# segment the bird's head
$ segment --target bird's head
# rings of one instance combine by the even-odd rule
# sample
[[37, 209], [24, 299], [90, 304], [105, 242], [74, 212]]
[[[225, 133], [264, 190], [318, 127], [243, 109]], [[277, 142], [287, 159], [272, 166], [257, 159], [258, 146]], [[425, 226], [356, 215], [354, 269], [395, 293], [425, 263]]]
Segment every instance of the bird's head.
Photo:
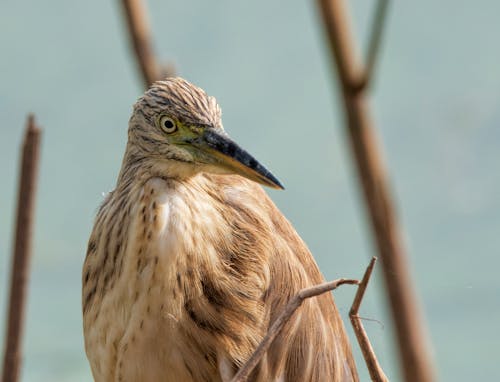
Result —
[[154, 83], [135, 104], [129, 127], [129, 145], [145, 157], [158, 168], [163, 168], [171, 175], [178, 177], [188, 177], [200, 172], [208, 172], [222, 174], [238, 174], [249, 179], [274, 188], [283, 188], [279, 180], [275, 177], [251, 155], [229, 138], [222, 126], [220, 109], [215, 99], [209, 96], [201, 89], [180, 78], [170, 78]]

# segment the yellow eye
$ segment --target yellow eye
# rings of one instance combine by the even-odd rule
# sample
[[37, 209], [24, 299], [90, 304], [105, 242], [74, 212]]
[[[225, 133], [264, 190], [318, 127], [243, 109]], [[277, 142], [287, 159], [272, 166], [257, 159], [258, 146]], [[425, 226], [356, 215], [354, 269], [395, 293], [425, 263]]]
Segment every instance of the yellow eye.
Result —
[[165, 132], [169, 134], [173, 133], [178, 130], [177, 129], [177, 125], [175, 121], [171, 118], [167, 116], [162, 116], [159, 121], [160, 126]]

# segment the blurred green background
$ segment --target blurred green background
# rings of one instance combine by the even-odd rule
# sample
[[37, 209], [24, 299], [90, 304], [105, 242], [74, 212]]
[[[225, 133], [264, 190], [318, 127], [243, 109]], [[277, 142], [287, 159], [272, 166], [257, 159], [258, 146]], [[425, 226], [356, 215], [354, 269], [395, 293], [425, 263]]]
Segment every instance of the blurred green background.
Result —
[[[500, 320], [500, 288], [497, 275], [500, 264], [500, 49], [498, 44], [500, 3], [496, 1], [425, 1], [392, 3], [371, 101], [408, 246], [414, 278], [426, 316], [440, 379], [448, 381], [500, 380], [500, 334], [496, 327]], [[132, 105], [143, 89], [131, 55], [118, 1], [66, 1], [4, 0], [0, 2], [0, 325], [3, 344], [8, 278], [17, 181], [18, 154], [26, 113], [34, 111], [44, 131], [27, 325], [22, 381], [91, 381], [83, 347], [80, 301], [80, 271], [94, 215], [104, 193], [114, 186], [125, 144], [127, 124]], [[310, 246], [326, 278], [360, 277], [373, 251], [342, 124], [343, 116], [329, 55], [314, 1], [148, 1], [156, 51], [160, 57], [175, 61], [179, 74], [216, 96], [224, 112], [224, 127], [236, 140], [270, 168], [286, 186], [285, 192], [268, 192]], [[386, 314], [381, 275], [378, 269], [360, 314], [382, 322], [364, 322], [380, 361], [391, 381], [399, 380], [390, 320]], [[357, 39], [365, 43], [374, 1], [352, 0]], [[335, 293], [345, 322], [354, 289], [347, 286]], [[359, 350], [355, 350], [363, 380], [368, 380]]]

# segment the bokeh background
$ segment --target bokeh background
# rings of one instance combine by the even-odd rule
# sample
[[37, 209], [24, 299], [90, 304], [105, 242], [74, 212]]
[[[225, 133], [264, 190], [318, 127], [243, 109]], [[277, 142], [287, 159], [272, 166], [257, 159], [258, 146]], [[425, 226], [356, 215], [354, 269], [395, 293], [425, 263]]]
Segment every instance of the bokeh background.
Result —
[[[497, 274], [500, 264], [500, 94], [499, 1], [426, 1], [392, 2], [371, 102], [407, 241], [414, 279], [423, 306], [441, 381], [500, 380], [500, 331], [500, 288]], [[26, 335], [23, 381], [92, 381], [83, 348], [80, 302], [80, 271], [94, 215], [103, 193], [113, 188], [125, 146], [127, 124], [132, 105], [143, 89], [132, 58], [118, 1], [4, 0], [0, 4], [0, 340], [3, 340], [17, 180], [18, 152], [27, 111], [35, 112], [44, 132]], [[361, 276], [373, 250], [342, 124], [343, 116], [322, 28], [314, 1], [156, 1], [147, 2], [158, 56], [174, 61], [181, 75], [217, 97], [223, 109], [225, 128], [233, 137], [271, 169], [285, 184], [286, 192], [268, 192], [310, 246], [327, 279]], [[379, 270], [363, 303], [361, 315], [381, 322], [364, 322], [382, 366], [392, 381], [399, 380], [391, 323], [387, 315]], [[357, 38], [365, 43], [374, 1], [351, 0]], [[354, 290], [347, 287], [335, 293], [345, 322]], [[355, 350], [363, 380], [368, 380], [359, 350]]]

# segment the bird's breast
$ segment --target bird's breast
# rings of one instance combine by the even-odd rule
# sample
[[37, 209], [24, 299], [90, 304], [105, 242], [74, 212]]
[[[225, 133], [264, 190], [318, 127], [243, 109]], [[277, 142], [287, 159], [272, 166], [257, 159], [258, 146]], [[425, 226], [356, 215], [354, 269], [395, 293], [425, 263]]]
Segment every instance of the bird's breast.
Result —
[[155, 381], [160, 380], [168, 380], [165, 370], [178, 381], [189, 380], [189, 374], [180, 358], [178, 348], [183, 342], [178, 338], [179, 322], [182, 318], [183, 300], [183, 293], [180, 289], [179, 278], [187, 266], [186, 253], [192, 239], [188, 231], [189, 220], [192, 216], [191, 210], [174, 188], [170, 187], [167, 181], [157, 178], [153, 178], [146, 182], [139, 195], [139, 202], [131, 227], [130, 244], [126, 259], [127, 264], [124, 277], [127, 282], [123, 286], [128, 298], [127, 308], [130, 315], [121, 342], [121, 349], [118, 364], [119, 371], [130, 380]]
[[214, 229], [218, 223], [217, 213], [203, 200], [203, 196], [185, 195], [189, 191], [172, 187], [167, 180], [152, 177], [133, 197], [136, 201], [130, 211], [126, 243], [122, 244], [122, 265], [120, 273], [112, 288], [90, 309], [99, 311], [91, 325], [86, 324], [86, 346], [96, 380], [110, 380], [110, 375], [116, 380], [138, 380], [147, 381], [168, 380], [168, 375], [175, 376], [175, 381], [192, 380], [189, 364], [194, 364], [195, 360], [185, 360], [191, 354], [185, 350], [185, 338], [189, 325], [185, 326], [187, 301], [194, 301], [202, 293], [198, 279], [199, 253], [203, 254], [204, 262], [218, 255], [208, 239], [218, 235]]

